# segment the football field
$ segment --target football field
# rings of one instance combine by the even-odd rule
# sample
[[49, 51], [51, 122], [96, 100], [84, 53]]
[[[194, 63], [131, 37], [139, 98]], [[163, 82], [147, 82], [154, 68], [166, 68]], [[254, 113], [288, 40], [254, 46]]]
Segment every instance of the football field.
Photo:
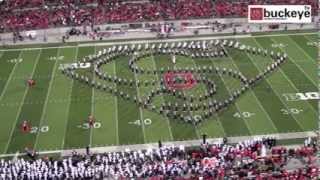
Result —
[[[88, 145], [92, 147], [100, 147], [133, 144], [153, 143], [159, 141], [178, 141], [200, 139], [204, 133], [210, 138], [261, 135], [281, 133], [310, 132], [317, 129], [318, 110], [317, 95], [318, 89], [317, 56], [318, 52], [317, 43], [317, 33], [265, 36], [255, 36], [244, 38], [232, 39], [243, 44], [288, 54], [288, 60], [278, 68], [242, 94], [228, 107], [217, 112], [199, 124], [186, 123], [173, 118], [164, 116], [111, 93], [94, 88], [68, 77], [61, 72], [61, 66], [74, 63], [84, 57], [108, 47], [101, 44], [84, 46], [70, 46], [0, 50], [0, 154], [10, 154], [23, 151], [27, 147], [42, 151], [84, 148]], [[253, 77], [262, 72], [272, 60], [269, 56], [260, 56], [245, 52], [227, 50], [227, 56], [219, 58], [208, 58], [204, 60], [199, 60], [178, 55], [174, 65], [169, 55], [148, 55], [136, 63], [140, 67], [146, 69], [159, 70], [163, 68], [210, 67], [228, 68], [240, 72], [247, 77]], [[133, 79], [135, 83], [139, 81], [160, 81], [163, 75], [159, 73], [153, 74], [141, 74], [132, 72], [128, 67], [129, 57], [122, 56], [100, 68], [104, 71], [123, 79]], [[239, 82], [233, 78], [207, 74], [206, 77], [214, 81], [217, 87], [217, 92], [214, 97], [218, 99], [227, 96], [239, 87]], [[129, 95], [143, 98], [153, 89], [149, 86], [125, 86], [107, 81], [107, 85], [122, 91]], [[206, 93], [206, 86], [198, 82], [192, 89], [183, 90], [183, 95], [196, 97]], [[182, 101], [170, 95], [161, 94], [153, 99], [153, 104], [158, 105], [168, 102]], [[21, 125], [24, 120], [29, 121], [31, 128], [29, 132], [22, 132]], [[93, 73], [91, 69], [82, 69], [82, 73], [100, 81]], [[26, 84], [26, 79], [34, 79], [37, 84], [30, 89]], [[87, 120], [89, 115], [93, 115], [95, 119], [93, 126], [89, 127]], [[192, 111], [189, 116], [200, 116]]]

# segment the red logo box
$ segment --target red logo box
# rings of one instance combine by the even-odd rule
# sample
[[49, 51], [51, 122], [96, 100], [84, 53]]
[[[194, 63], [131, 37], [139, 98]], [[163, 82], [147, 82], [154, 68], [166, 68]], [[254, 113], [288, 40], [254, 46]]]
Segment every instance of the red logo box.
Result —
[[[192, 73], [188, 72], [189, 73], [170, 72], [168, 72], [164, 74], [164, 77], [165, 85], [168, 89], [175, 90], [191, 89], [192, 88], [197, 84], [197, 82], [195, 78]], [[177, 83], [175, 82], [175, 78], [183, 78], [185, 81], [182, 83]]]
[[263, 20], [263, 8], [250, 8], [250, 20]]

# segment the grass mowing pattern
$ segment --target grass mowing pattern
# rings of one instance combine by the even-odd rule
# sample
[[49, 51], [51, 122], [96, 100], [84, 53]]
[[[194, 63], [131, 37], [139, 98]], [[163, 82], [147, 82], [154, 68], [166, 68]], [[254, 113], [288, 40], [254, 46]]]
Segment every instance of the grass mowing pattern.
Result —
[[[307, 38], [307, 36], [287, 36], [290, 38], [295, 42], [295, 44], [299, 46], [306, 54], [310, 56], [311, 59], [309, 60], [316, 62], [317, 64], [317, 59], [312, 58], [315, 57], [317, 57], [318, 53], [317, 48], [314, 47], [316, 47], [315, 44], [317, 44], [318, 43], [317, 38], [318, 37], [313, 37], [315, 38], [314, 41], [311, 41], [309, 40], [314, 38]], [[314, 45], [310, 45], [313, 44], [314, 44]], [[309, 42], [311, 43], [308, 43]]]
[[19, 116], [20, 108], [23, 104], [24, 100], [24, 96], [27, 90], [25, 79], [21, 79], [21, 77], [32, 77], [33, 71], [37, 64], [40, 55], [40, 51], [37, 50], [33, 51], [23, 51], [20, 55], [23, 60], [22, 62], [17, 64], [14, 70], [11, 75], [10, 79], [11, 79], [8, 83], [6, 91], [4, 93], [3, 97], [0, 102], [3, 105], [0, 109], [1, 118], [2, 118], [6, 121], [2, 121], [1, 126], [3, 128], [0, 132], [0, 136], [3, 140], [0, 147], [2, 153], [6, 153], [14, 130], [15, 128], [18, 116]]
[[[208, 138], [222, 137], [226, 136], [224, 129], [222, 125], [220, 117], [216, 114], [213, 116], [212, 116], [206, 121], [199, 125], [198, 126], [198, 130], [200, 134], [205, 134], [209, 137]], [[195, 66], [210, 66], [211, 64], [212, 63], [208, 60], [206, 61], [202, 59], [203, 60], [196, 61], [198, 60], [191, 60], [193, 61], [192, 65]], [[205, 91], [207, 87], [204, 85], [202, 85], [203, 90]], [[216, 94], [215, 98], [217, 98], [219, 98]], [[213, 100], [214, 98], [210, 98]], [[208, 74], [205, 75], [208, 76]]]
[[[249, 135], [251, 134], [243, 119], [234, 117], [234, 114], [239, 111], [238, 110], [236, 106], [237, 105], [233, 103], [232, 105], [225, 110], [221, 112], [219, 112], [219, 117], [221, 121], [221, 123], [224, 128], [225, 132], [227, 136], [239, 136], [239, 134]], [[220, 96], [220, 98], [224, 97], [229, 96], [229, 92], [221, 76], [211, 75], [212, 79], [216, 82], [218, 90], [218, 92], [217, 96]], [[211, 66], [215, 67], [214, 63], [210, 61], [211, 65]]]
[[[85, 147], [89, 145], [90, 141], [90, 129], [84, 129], [78, 126], [81, 126], [87, 122], [88, 117], [91, 113], [92, 92], [92, 88], [90, 88], [86, 85], [80, 82], [74, 81], [72, 89], [71, 99], [72, 99], [69, 109], [69, 113], [67, 129], [65, 136], [65, 140], [64, 147], [66, 149]], [[90, 54], [94, 53], [94, 47], [89, 48], [81, 47], [78, 51], [78, 59]], [[76, 136], [77, 140], [74, 140]], [[91, 72], [91, 68], [89, 72]]]
[[[136, 105], [125, 100], [121, 98], [117, 98], [118, 100], [118, 106], [117, 104], [118, 112], [119, 134], [119, 143], [122, 144], [140, 144], [144, 143], [144, 137], [142, 129], [142, 126], [135, 125], [130, 123], [137, 121], [135, 120], [141, 120], [139, 107]], [[134, 73], [129, 70], [128, 66], [128, 62], [130, 57], [125, 57], [123, 56], [121, 57], [115, 61], [116, 65], [116, 73], [118, 77], [122, 78], [133, 79], [134, 77]], [[128, 93], [132, 97], [137, 95], [137, 88], [136, 86], [130, 87], [118, 85], [117, 87], [123, 91], [124, 92]]]
[[8, 52], [8, 51], [6, 52], [2, 52], [4, 53], [0, 55], [1, 56], [0, 61], [0, 66], [2, 67], [0, 73], [0, 95], [2, 94], [8, 79], [11, 72], [15, 64], [16, 63], [7, 62], [10, 60], [16, 58], [18, 58], [20, 53], [19, 51], [14, 51]]
[[[155, 142], [160, 140], [163, 141], [168, 141], [173, 140], [169, 119], [165, 117], [154, 112], [142, 108], [141, 111], [141, 115], [145, 122], [144, 123], [144, 128], [145, 138], [146, 142]], [[145, 69], [155, 69], [156, 67], [155, 68], [154, 56], [149, 56], [138, 62], [139, 66]], [[136, 79], [138, 79], [141, 83], [141, 81], [146, 80], [150, 82], [155, 79], [158, 80], [158, 75], [150, 74], [151, 75], [141, 74], [136, 74]], [[142, 85], [137, 89], [139, 93], [140, 97], [146, 97], [150, 92], [150, 86], [146, 86]], [[160, 106], [164, 101], [162, 96], [161, 95], [157, 97], [156, 97], [154, 101], [157, 106]], [[150, 124], [150, 121], [147, 120], [152, 120]]]
[[[283, 95], [287, 93], [310, 92], [316, 92], [317, 75], [316, 70], [317, 66], [316, 62], [317, 48], [305, 45], [315, 41], [317, 37], [312, 35], [300, 35], [288, 36], [284, 35], [280, 37], [268, 37], [244, 38], [237, 40], [252, 46], [284, 51], [289, 55], [290, 59], [276, 71], [245, 93], [229, 108], [213, 116], [198, 126], [182, 123], [177, 120], [169, 119], [144, 109], [140, 110], [135, 104], [99, 90], [94, 91], [94, 104], [92, 104], [92, 89], [82, 84], [75, 82], [65, 77], [56, 68], [54, 77], [52, 78], [54, 66], [66, 63], [70, 63], [77, 57], [81, 57], [94, 52], [94, 47], [68, 48], [54, 49], [33, 50], [19, 51], [4, 51], [0, 59], [0, 92], [3, 96], [0, 100], [0, 116], [3, 120], [0, 129], [0, 152], [5, 153], [20, 151], [26, 146], [34, 146], [41, 151], [54, 149], [86, 147], [90, 142], [90, 130], [76, 127], [85, 122], [93, 107], [97, 121], [101, 123], [101, 128], [92, 129], [92, 146], [103, 146], [117, 144], [131, 144], [161, 141], [198, 139], [201, 134], [206, 134], [210, 137], [239, 136], [283, 132], [310, 131], [316, 129], [317, 105], [317, 100], [287, 102]], [[255, 75], [269, 63], [270, 59], [255, 55], [231, 51], [231, 57], [219, 60], [210, 59], [204, 60], [194, 60], [190, 58], [178, 57], [176, 66], [184, 67], [201, 66], [212, 66], [236, 69], [249, 76]], [[120, 77], [134, 78], [134, 74], [128, 68], [128, 57], [121, 57], [114, 62], [113, 66], [106, 67], [106, 71], [112, 74], [116, 73]], [[209, 75], [218, 85], [217, 99], [229, 94], [228, 90], [234, 89], [239, 85], [232, 78], [221, 76]], [[157, 69], [164, 67], [173, 67], [170, 56], [151, 56], [139, 62], [144, 68]], [[45, 133], [31, 134], [20, 134], [20, 125], [24, 118], [29, 118], [34, 126], [49, 126], [49, 131]], [[120, 91], [124, 90], [135, 96], [139, 90], [141, 97], [150, 91], [149, 87], [142, 86], [130, 88], [118, 87]], [[35, 89], [28, 90], [24, 81], [30, 77], [35, 67], [35, 71], [33, 76], [37, 82]], [[163, 102], [175, 101], [172, 96], [162, 95], [155, 98], [156, 104], [159, 105]], [[198, 86], [184, 93], [188, 95], [203, 92], [205, 87], [200, 84]], [[234, 117], [235, 113], [241, 113], [248, 111], [254, 112], [256, 114], [250, 118]], [[153, 121], [151, 125], [137, 125], [128, 123], [149, 118]], [[152, 75], [143, 75], [137, 74], [138, 80], [147, 79], [162, 78], [162, 74]], [[300, 114], [284, 114], [282, 110], [287, 110], [293, 108], [302, 109]], [[15, 66], [6, 62], [8, 60], [16, 58], [20, 55], [23, 61]], [[66, 58], [61, 61], [47, 61], [46, 57], [62, 55]], [[279, 43], [288, 45], [278, 49], [270, 46]], [[46, 106], [46, 99], [50, 82], [52, 85]]]
[[[101, 124], [101, 128], [92, 128], [92, 146], [96, 146], [117, 145], [118, 143], [118, 129], [117, 106], [117, 97], [103, 91], [98, 90], [94, 90], [94, 96], [93, 113], [96, 119], [96, 122]], [[104, 66], [103, 68], [104, 72], [107, 72], [114, 75], [116, 72], [115, 65], [115, 61], [109, 66]], [[105, 47], [96, 47], [96, 51], [98, 51]], [[106, 83], [110, 86], [115, 86], [115, 83]], [[96, 81], [100, 81], [101, 80], [95, 77]], [[106, 82], [101, 82], [104, 83]]]
[[[246, 124], [248, 128], [252, 134], [263, 134], [276, 133], [277, 131], [271, 119], [268, 114], [263, 108], [260, 102], [257, 98], [255, 93], [250, 88], [247, 93], [243, 94], [236, 103], [238, 111], [234, 116], [238, 118], [242, 118]], [[233, 57], [229, 57], [224, 60], [220, 61], [214, 61], [212, 62], [218, 66], [228, 67], [237, 70], [241, 72], [235, 62], [238, 60], [231, 58]], [[232, 84], [233, 82], [227, 79], [226, 78], [225, 83], [228, 87], [229, 88], [233, 86]], [[252, 113], [249, 116], [248, 113]]]
[[[281, 94], [287, 93], [291, 91], [291, 92], [295, 93], [302, 92], [315, 92], [316, 90], [311, 81], [308, 81], [301, 70], [297, 68], [295, 64], [294, 64], [289, 61], [286, 65], [285, 63], [281, 68], [283, 76], [281, 82], [279, 77], [278, 79], [278, 83], [276, 84], [281, 84], [281, 86], [278, 86], [274, 88], [276, 90]], [[314, 106], [316, 103], [316, 101], [300, 101], [296, 102], [284, 101], [287, 105], [287, 109], [294, 108], [303, 110], [302, 113], [296, 114], [292, 114], [296, 119], [300, 126], [303, 130], [314, 130], [316, 126], [316, 115], [317, 111], [315, 110]], [[310, 88], [306, 89], [301, 90], [299, 87], [303, 87], [300, 85], [305, 83], [309, 84], [306, 86]], [[256, 41], [260, 44], [264, 46], [262, 47], [268, 47], [267, 44], [263, 44], [262, 42], [258, 41]], [[294, 72], [296, 73], [292, 73], [292, 70], [296, 71]], [[268, 39], [265, 41], [268, 42]], [[305, 117], [309, 117], [310, 118], [305, 118]]]
[[[12, 63], [8, 62], [8, 60], [16, 58], [18, 58], [21, 52], [19, 51], [13, 51], [11, 52], [3, 52], [1, 57], [0, 60], [0, 68], [1, 66], [0, 75], [1, 79], [0, 80], [0, 102], [3, 103], [6, 101], [6, 98], [8, 94], [5, 90], [5, 86], [8, 85], [7, 91], [10, 87], [9, 85], [10, 83], [8, 80], [10, 75], [14, 69], [13, 69], [15, 65]], [[8, 141], [9, 136], [8, 135], [8, 130], [10, 130], [12, 121], [7, 121], [6, 119], [10, 118], [14, 119], [15, 117], [14, 115], [10, 116], [15, 107], [1, 107], [0, 109], [1, 117], [3, 120], [2, 125], [4, 129], [0, 131], [0, 147], [1, 151], [0, 152], [4, 151]]]
[[[12, 137], [11, 142], [7, 151], [9, 153], [13, 153], [17, 151], [23, 151], [25, 147], [33, 148], [34, 142], [36, 139], [36, 135], [40, 129], [39, 124], [43, 110], [45, 100], [50, 81], [46, 79], [38, 78], [40, 79], [34, 78], [36, 82], [36, 87], [29, 88], [24, 101], [27, 102], [32, 102], [35, 104], [30, 104], [26, 103], [22, 106], [14, 132]], [[49, 57], [57, 55], [57, 49], [46, 49], [42, 51], [40, 57], [33, 76], [38, 77], [43, 77], [48, 75], [52, 73], [54, 62], [48, 60]], [[29, 133], [25, 133], [21, 132], [21, 125], [24, 120], [27, 120], [31, 127], [32, 126], [38, 130], [33, 130]]]
[[[289, 62], [282, 67], [283, 70], [286, 75], [290, 78], [292, 82], [299, 91], [300, 92], [316, 92], [317, 88], [315, 84], [308, 78], [306, 76], [303, 71], [297, 67], [297, 65], [292, 62], [292, 58], [291, 57]], [[306, 68], [304, 68], [308, 71], [316, 71], [316, 63], [311, 60], [309, 61], [308, 62], [307, 57], [302, 57], [298, 56], [297, 58], [302, 59], [304, 59], [303, 64], [309, 64], [310, 68], [312, 65], [312, 69]], [[272, 43], [273, 42], [269, 39], [263, 39], [259, 40], [261, 41], [257, 40], [263, 47], [268, 47], [268, 43]], [[313, 106], [314, 110], [318, 110], [318, 103], [315, 101], [308, 102]], [[294, 51], [294, 49], [288, 50], [289, 56], [296, 57], [296, 54], [293, 54], [289, 53]], [[282, 50], [278, 48], [277, 50], [281, 51]], [[303, 54], [301, 53], [297, 52], [300, 54]]]
[[[300, 130], [299, 125], [295, 121], [291, 115], [285, 115], [279, 110], [287, 108], [285, 106], [279, 98], [280, 98], [274, 91], [274, 90], [266, 80], [263, 80], [257, 84], [253, 89], [258, 99], [263, 107], [267, 112], [273, 121], [274, 125], [275, 125], [279, 132], [298, 131]], [[254, 58], [247, 54], [238, 54], [231, 52], [230, 54], [233, 59], [239, 59], [235, 63], [241, 71], [243, 73], [247, 73], [251, 77], [259, 73], [259, 71], [256, 66], [251, 60], [256, 58], [256, 61], [263, 61], [261, 58], [255, 57]], [[279, 72], [275, 72], [272, 76], [277, 76], [273, 75]], [[250, 69], [250, 71], [247, 70]], [[290, 124], [290, 126], [287, 125]]]
[[77, 52], [77, 48], [63, 48], [58, 51], [59, 56], [64, 56], [63, 60], [58, 60], [56, 63], [55, 75], [52, 80], [51, 91], [48, 98], [48, 102], [43, 118], [42, 122], [42, 126], [48, 126], [50, 130], [46, 133], [39, 133], [38, 136], [37, 141], [35, 146], [37, 150], [44, 150], [63, 149], [64, 137], [65, 137], [66, 127], [68, 120], [69, 109], [71, 102], [71, 97], [73, 81], [63, 76], [58, 68], [60, 64], [66, 64], [74, 62], [76, 58]]

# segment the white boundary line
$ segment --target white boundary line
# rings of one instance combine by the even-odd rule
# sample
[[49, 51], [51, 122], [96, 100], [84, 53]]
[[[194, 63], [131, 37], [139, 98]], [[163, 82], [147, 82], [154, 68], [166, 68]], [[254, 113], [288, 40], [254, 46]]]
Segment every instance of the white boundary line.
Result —
[[[8, 152], [7, 151], [12, 140], [12, 137], [16, 126], [18, 122], [18, 119], [20, 115], [23, 105], [23, 103], [21, 103], [19, 107], [19, 109], [17, 113], [16, 118], [11, 129], [10, 136], [9, 138], [6, 146], [4, 152]], [[37, 66], [39, 62], [40, 57], [42, 53], [42, 50], [40, 50], [36, 61], [33, 68], [31, 75], [32, 78], [34, 74]], [[24, 102], [25, 99], [28, 91], [29, 89], [29, 87], [26, 87], [23, 97], [21, 101], [22, 102]]]
[[[80, 47], [95, 46], [106, 46], [111, 45], [132, 44], [144, 43], [163, 42], [173, 42], [180, 41], [201, 40], [219, 39], [232, 38], [238, 38], [259, 37], [271, 37], [276, 36], [297, 35], [302, 35], [317, 34], [317, 32], [311, 32], [307, 33], [296, 33], [278, 34], [258, 35], [247, 34], [243, 35], [234, 35], [218, 36], [196, 37], [185, 37], [183, 38], [178, 36], [173, 39], [153, 39], [147, 40], [139, 39], [134, 41], [129, 39], [125, 39], [117, 42], [103, 42], [83, 43], [73, 46], [55, 46], [51, 47], [33, 48], [25, 48], [5, 49], [0, 49], [0, 51], [7, 51], [28, 50], [33, 50], [59, 48], [59, 47], [64, 48]], [[274, 33], [273, 32], [270, 32], [270, 33]], [[277, 33], [278, 32], [274, 32], [275, 33]]]
[[[269, 134], [265, 135], [248, 136], [232, 137], [228, 137], [228, 143], [236, 143], [248, 140], [260, 139], [270, 137], [276, 138], [278, 140], [301, 139], [311, 137], [317, 137], [317, 136], [316, 132], [312, 131], [308, 131], [306, 132], [284, 133]], [[130, 145], [112, 146], [108, 146], [91, 148], [91, 152], [95, 154], [97, 153], [112, 152], [117, 152], [122, 151], [127, 149], [132, 150], [138, 150], [152, 148], [158, 148], [158, 143], [151, 143], [147, 144], [138, 144]], [[85, 147], [81, 149], [56, 150], [45, 151], [41, 151], [37, 153], [40, 155], [47, 154], [61, 153], [62, 156], [70, 156], [74, 151], [85, 154]], [[165, 146], [173, 146], [171, 145], [177, 146], [181, 145], [188, 146], [199, 146], [201, 143], [201, 139], [196, 139], [198, 140], [181, 141], [177, 141], [163, 142], [164, 147]], [[0, 155], [0, 158], [8, 157], [12, 157], [16, 155], [20, 156], [25, 155], [27, 154], [23, 153], [12, 153], [10, 154], [4, 154]], [[211, 144], [222, 142], [222, 138], [209, 138], [211, 139], [207, 139], [207, 142]]]
[[[297, 139], [312, 137], [317, 137], [317, 136], [316, 132], [310, 131], [306, 131], [308, 132], [285, 133], [280, 133], [264, 135], [249, 136], [233, 137], [228, 137], [228, 143], [236, 143], [251, 139], [253, 140], [256, 139], [260, 139], [268, 137], [272, 137], [278, 139], [276, 140]], [[150, 144], [145, 144], [125, 145], [117, 146], [101, 147], [93, 148], [92, 147], [91, 152], [95, 154], [97, 153], [112, 152], [117, 152], [122, 151], [127, 149], [132, 150], [137, 150], [153, 148], [158, 148], [158, 143], [148, 143]], [[189, 147], [190, 146], [198, 146], [202, 143], [201, 139], [196, 139], [198, 140], [179, 141], [163, 142], [164, 147], [165, 146], [177, 146], [181, 145]], [[75, 151], [81, 153], [86, 149], [75, 149], [77, 150], [71, 149], [73, 150], [66, 150], [62, 152], [62, 156], [70, 156], [74, 150]], [[211, 144], [220, 143], [222, 142], [223, 138], [210, 138], [206, 141]]]
[[[169, 42], [189, 41], [194, 40], [205, 40], [216, 39], [220, 39], [229, 38], [233, 36], [221, 36], [213, 37], [207, 36], [209, 37], [197, 37], [179, 38], [179, 37], [172, 39], [161, 39], [143, 40], [129, 41], [117, 42], [113, 42], [97, 43], [79, 44], [79, 46], [85, 46], [83, 47], [95, 45], [100, 46], [120, 45], [131, 44], [137, 44], [152, 43]], [[238, 35], [237, 38], [245, 38], [252, 37], [251, 35]]]
[[143, 40], [129, 41], [123, 40], [125, 41], [117, 42], [93, 43], [86, 43], [80, 44], [77, 46], [90, 46], [94, 45], [99, 46], [113, 45], [130, 44], [148, 43], [161, 42], [172, 42], [183, 41], [198, 40], [223, 39], [232, 37], [233, 38], [239, 38], [258, 37], [267, 37], [280, 36], [295, 35], [299, 35], [316, 34], [316, 32], [312, 33], [298, 33], [278, 34], [258, 35], [247, 34], [243, 35], [233, 35], [219, 36], [215, 36], [195, 37], [182, 37], [184, 38], [178, 37], [174, 37], [174, 39], [161, 39]]
[[[38, 131], [36, 135], [36, 139], [33, 147], [36, 149], [38, 144], [38, 140], [41, 133], [42, 133], [40, 129], [44, 122], [43, 123], [47, 109], [48, 104], [48, 100], [50, 96], [55, 73], [56, 73], [57, 69], [58, 60], [56, 60], [53, 67], [51, 79], [50, 79], [46, 97], [42, 112], [42, 114], [40, 118], [39, 126], [38, 127]], [[62, 48], [58, 48], [57, 53], [56, 55], [59, 56], [61, 49]], [[48, 59], [43, 60], [45, 61]], [[49, 129], [50, 131], [50, 126]]]
[[1, 51], [0, 58], [2, 58], [4, 54], [5, 51]]

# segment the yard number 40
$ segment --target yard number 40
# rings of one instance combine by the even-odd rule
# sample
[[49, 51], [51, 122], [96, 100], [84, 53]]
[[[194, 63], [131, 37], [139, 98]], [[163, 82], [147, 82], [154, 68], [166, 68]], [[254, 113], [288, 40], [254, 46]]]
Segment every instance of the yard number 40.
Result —
[[129, 122], [129, 124], [133, 124], [139, 126], [141, 126], [143, 122], [144, 125], [151, 125], [152, 124], [152, 120], [148, 118], [147, 119], [141, 120], [136, 120], [132, 122]]
[[233, 117], [238, 118], [249, 118], [254, 115], [255, 115], [255, 113], [247, 112], [237, 112], [233, 114]]

